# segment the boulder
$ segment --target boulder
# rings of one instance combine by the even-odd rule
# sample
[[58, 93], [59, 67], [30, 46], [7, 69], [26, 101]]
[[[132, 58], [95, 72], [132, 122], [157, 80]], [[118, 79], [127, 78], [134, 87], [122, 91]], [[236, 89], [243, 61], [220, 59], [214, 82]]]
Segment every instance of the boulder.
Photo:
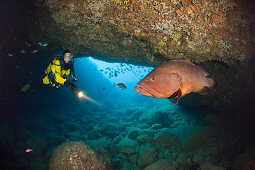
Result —
[[98, 129], [95, 129], [91, 131], [88, 133], [88, 139], [91, 140], [100, 139], [98, 138], [102, 137], [102, 135], [99, 131]]
[[145, 145], [141, 146], [140, 150], [139, 151], [138, 161], [138, 165], [141, 169], [142, 168], [153, 162], [158, 158], [156, 158], [157, 156], [157, 152], [156, 148], [152, 145], [146, 144], [148, 145]]
[[123, 136], [118, 136], [114, 138], [113, 141], [114, 144], [118, 144], [123, 138]]
[[179, 128], [175, 128], [171, 129], [171, 132], [175, 134], [178, 138], [180, 141], [181, 146], [183, 150], [183, 152], [192, 152], [199, 148], [203, 147], [210, 139], [215, 137], [217, 134], [217, 129], [216, 131], [215, 127], [209, 126], [186, 126], [188, 127]]
[[114, 123], [108, 123], [106, 124], [99, 130], [101, 134], [105, 135], [103, 136], [107, 136], [112, 139], [113, 139], [117, 136], [119, 135], [119, 134], [122, 130], [122, 128], [118, 126]]
[[140, 145], [150, 143], [152, 142], [152, 137], [147, 134], [142, 134], [144, 135], [139, 135], [136, 139]]
[[122, 163], [120, 159], [114, 159], [113, 164], [114, 165], [114, 169], [120, 169], [122, 167]]
[[225, 168], [219, 167], [207, 162], [205, 162], [200, 165], [200, 170], [227, 170]]
[[152, 129], [157, 130], [161, 128], [162, 127], [161, 124], [153, 124], [151, 128]]
[[152, 136], [158, 132], [158, 130], [148, 129], [145, 129], [141, 130], [139, 135], [149, 134], [147, 135]]
[[164, 130], [162, 131], [161, 131], [155, 134], [153, 138], [153, 141], [154, 145], [158, 145], [167, 144], [169, 140], [174, 137], [174, 134], [169, 131], [165, 130]]
[[136, 152], [136, 146], [138, 145], [136, 141], [131, 139], [127, 137], [126, 137], [122, 139], [117, 146], [118, 152], [125, 154], [129, 156], [135, 154]]
[[161, 124], [161, 127], [170, 127], [170, 125], [174, 122], [170, 117], [168, 112], [158, 111], [156, 112], [148, 114], [149, 113], [147, 113], [140, 116], [140, 121], [144, 122], [150, 125], [157, 124]]
[[138, 130], [133, 130], [135, 129], [131, 130], [128, 134], [128, 136], [129, 138], [134, 140], [137, 136], [138, 136], [139, 132]]
[[191, 160], [190, 156], [189, 155], [184, 153], [180, 153], [178, 156], [177, 160], [175, 161], [185, 166], [189, 167], [190, 166], [192, 161]]
[[177, 169], [173, 166], [173, 162], [167, 161], [169, 160], [161, 159], [159, 160], [158, 160], [155, 162], [147, 166], [144, 170], [175, 170]]
[[149, 125], [145, 123], [139, 123], [137, 126], [137, 128], [142, 129], [148, 129], [149, 127]]
[[112, 169], [107, 167], [104, 163], [109, 161], [106, 161], [102, 162], [97, 159], [97, 156], [94, 151], [84, 144], [80, 142], [66, 142], [59, 146], [53, 153], [51, 157], [49, 162], [49, 166], [50, 170], [62, 170], [66, 169], [70, 170], [81, 169], [93, 170], [92, 169], [96, 170], [98, 169], [103, 170]]
[[80, 138], [81, 134], [80, 133], [75, 131], [70, 131], [72, 132], [68, 132], [66, 135], [66, 138], [73, 141], [81, 139]]
[[136, 164], [138, 156], [136, 153], [135, 155], [133, 155], [129, 157], [128, 158], [129, 162], [133, 163], [131, 164]]
[[254, 170], [255, 168], [255, 145], [253, 145], [248, 147], [242, 152], [242, 153], [235, 158], [232, 166], [232, 170]]
[[196, 163], [197, 164], [201, 164], [204, 160], [204, 155], [202, 150], [200, 150], [196, 151], [196, 152], [193, 156], [192, 161]]
[[95, 140], [86, 140], [84, 143], [89, 146], [89, 147], [95, 151], [100, 152], [102, 154], [110, 153], [111, 155], [112, 156], [116, 154], [117, 152], [116, 144], [115, 146], [108, 137], [102, 137], [102, 138]]

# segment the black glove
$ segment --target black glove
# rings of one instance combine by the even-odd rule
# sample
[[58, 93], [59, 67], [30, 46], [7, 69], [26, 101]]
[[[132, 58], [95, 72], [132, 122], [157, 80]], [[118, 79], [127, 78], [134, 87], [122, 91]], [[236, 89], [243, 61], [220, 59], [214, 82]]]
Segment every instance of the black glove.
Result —
[[67, 81], [63, 84], [68, 87], [72, 85], [72, 83], [71, 82], [67, 80]]

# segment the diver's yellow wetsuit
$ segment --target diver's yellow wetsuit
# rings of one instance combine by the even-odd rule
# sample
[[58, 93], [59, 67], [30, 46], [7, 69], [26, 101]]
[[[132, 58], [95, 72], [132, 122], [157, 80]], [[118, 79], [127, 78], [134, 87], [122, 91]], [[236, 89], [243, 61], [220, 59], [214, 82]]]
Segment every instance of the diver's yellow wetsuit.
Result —
[[61, 57], [58, 57], [54, 58], [45, 71], [45, 75], [43, 79], [43, 84], [50, 85], [54, 87], [56, 86], [57, 87], [60, 85], [64, 85], [64, 84], [69, 76], [71, 71], [70, 64], [65, 64]]

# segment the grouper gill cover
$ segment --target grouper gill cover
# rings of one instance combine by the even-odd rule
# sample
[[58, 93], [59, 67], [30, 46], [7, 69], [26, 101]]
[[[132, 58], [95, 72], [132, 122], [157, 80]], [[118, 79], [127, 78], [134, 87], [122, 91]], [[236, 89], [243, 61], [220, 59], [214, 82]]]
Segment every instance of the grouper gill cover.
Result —
[[250, 0], [87, 0], [2, 0], [0, 4], [0, 153], [0, 170], [155, 170], [255, 170], [255, 50], [255, 1]]

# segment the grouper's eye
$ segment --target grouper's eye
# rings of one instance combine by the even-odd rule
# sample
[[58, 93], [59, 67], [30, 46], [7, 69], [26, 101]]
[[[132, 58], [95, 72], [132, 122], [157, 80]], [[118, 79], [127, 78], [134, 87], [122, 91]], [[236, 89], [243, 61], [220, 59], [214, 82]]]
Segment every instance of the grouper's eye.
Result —
[[150, 79], [153, 81], [156, 79], [153, 77]]

